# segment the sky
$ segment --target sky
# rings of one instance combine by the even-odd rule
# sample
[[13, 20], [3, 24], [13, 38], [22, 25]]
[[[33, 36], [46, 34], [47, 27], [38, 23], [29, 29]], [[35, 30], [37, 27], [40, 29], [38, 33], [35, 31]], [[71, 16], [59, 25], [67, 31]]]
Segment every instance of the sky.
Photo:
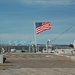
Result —
[[[31, 40], [31, 43], [35, 43], [34, 40], [35, 42], [35, 37], [36, 35], [36, 42], [40, 44], [46, 44], [47, 41], [50, 40], [52, 44], [70, 44], [74, 42], [75, 40], [75, 0], [0, 0], [0, 43], [23, 43], [27, 44], [25, 43], [30, 43]], [[36, 22], [50, 22], [52, 27], [51, 28], [50, 30], [47, 30], [35, 35], [35, 31], [36, 28], [34, 26]]]

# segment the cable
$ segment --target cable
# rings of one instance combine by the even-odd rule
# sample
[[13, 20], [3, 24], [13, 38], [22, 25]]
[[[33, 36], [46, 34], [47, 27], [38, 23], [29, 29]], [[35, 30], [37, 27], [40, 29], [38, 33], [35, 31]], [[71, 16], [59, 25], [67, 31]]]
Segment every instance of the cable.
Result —
[[75, 25], [73, 25], [71, 26], [64, 31], [55, 38], [51, 40], [51, 43], [55, 41], [68, 31], [75, 26]]

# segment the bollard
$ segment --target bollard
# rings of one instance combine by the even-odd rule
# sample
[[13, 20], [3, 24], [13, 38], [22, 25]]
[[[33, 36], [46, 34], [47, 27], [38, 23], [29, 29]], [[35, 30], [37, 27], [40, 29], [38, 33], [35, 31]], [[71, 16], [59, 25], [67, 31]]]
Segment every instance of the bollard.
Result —
[[3, 63], [5, 63], [6, 59], [7, 58], [3, 57]]
[[0, 54], [0, 64], [3, 64], [3, 54]]

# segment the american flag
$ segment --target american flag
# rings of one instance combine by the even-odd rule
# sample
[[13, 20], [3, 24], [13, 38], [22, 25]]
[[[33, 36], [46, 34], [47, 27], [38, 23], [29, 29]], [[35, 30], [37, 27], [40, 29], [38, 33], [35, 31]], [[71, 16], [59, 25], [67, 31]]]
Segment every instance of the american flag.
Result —
[[36, 29], [36, 34], [38, 34], [46, 30], [47, 30], [51, 29], [51, 25], [50, 22], [37, 22], [35, 23]]

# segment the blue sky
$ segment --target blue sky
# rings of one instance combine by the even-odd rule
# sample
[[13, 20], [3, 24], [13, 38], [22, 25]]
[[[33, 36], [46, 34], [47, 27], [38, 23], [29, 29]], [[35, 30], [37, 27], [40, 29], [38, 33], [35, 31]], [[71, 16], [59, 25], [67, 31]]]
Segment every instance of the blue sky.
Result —
[[[47, 30], [37, 35], [36, 34], [37, 43], [41, 43], [45, 44], [47, 40], [51, 40], [52, 42], [52, 44], [69, 44], [74, 42], [75, 40], [75, 0], [0, 0], [0, 37], [1, 43], [7, 43], [11, 41], [17, 41], [15, 42], [26, 41], [28, 43], [30, 41], [34, 41], [34, 23], [37, 22], [47, 21], [51, 22], [52, 28], [49, 30]], [[67, 30], [68, 29], [70, 29], [66, 32], [65, 33], [63, 32]], [[61, 33], [63, 33], [65, 34], [61, 35]], [[72, 27], [71, 29], [69, 28]]]

